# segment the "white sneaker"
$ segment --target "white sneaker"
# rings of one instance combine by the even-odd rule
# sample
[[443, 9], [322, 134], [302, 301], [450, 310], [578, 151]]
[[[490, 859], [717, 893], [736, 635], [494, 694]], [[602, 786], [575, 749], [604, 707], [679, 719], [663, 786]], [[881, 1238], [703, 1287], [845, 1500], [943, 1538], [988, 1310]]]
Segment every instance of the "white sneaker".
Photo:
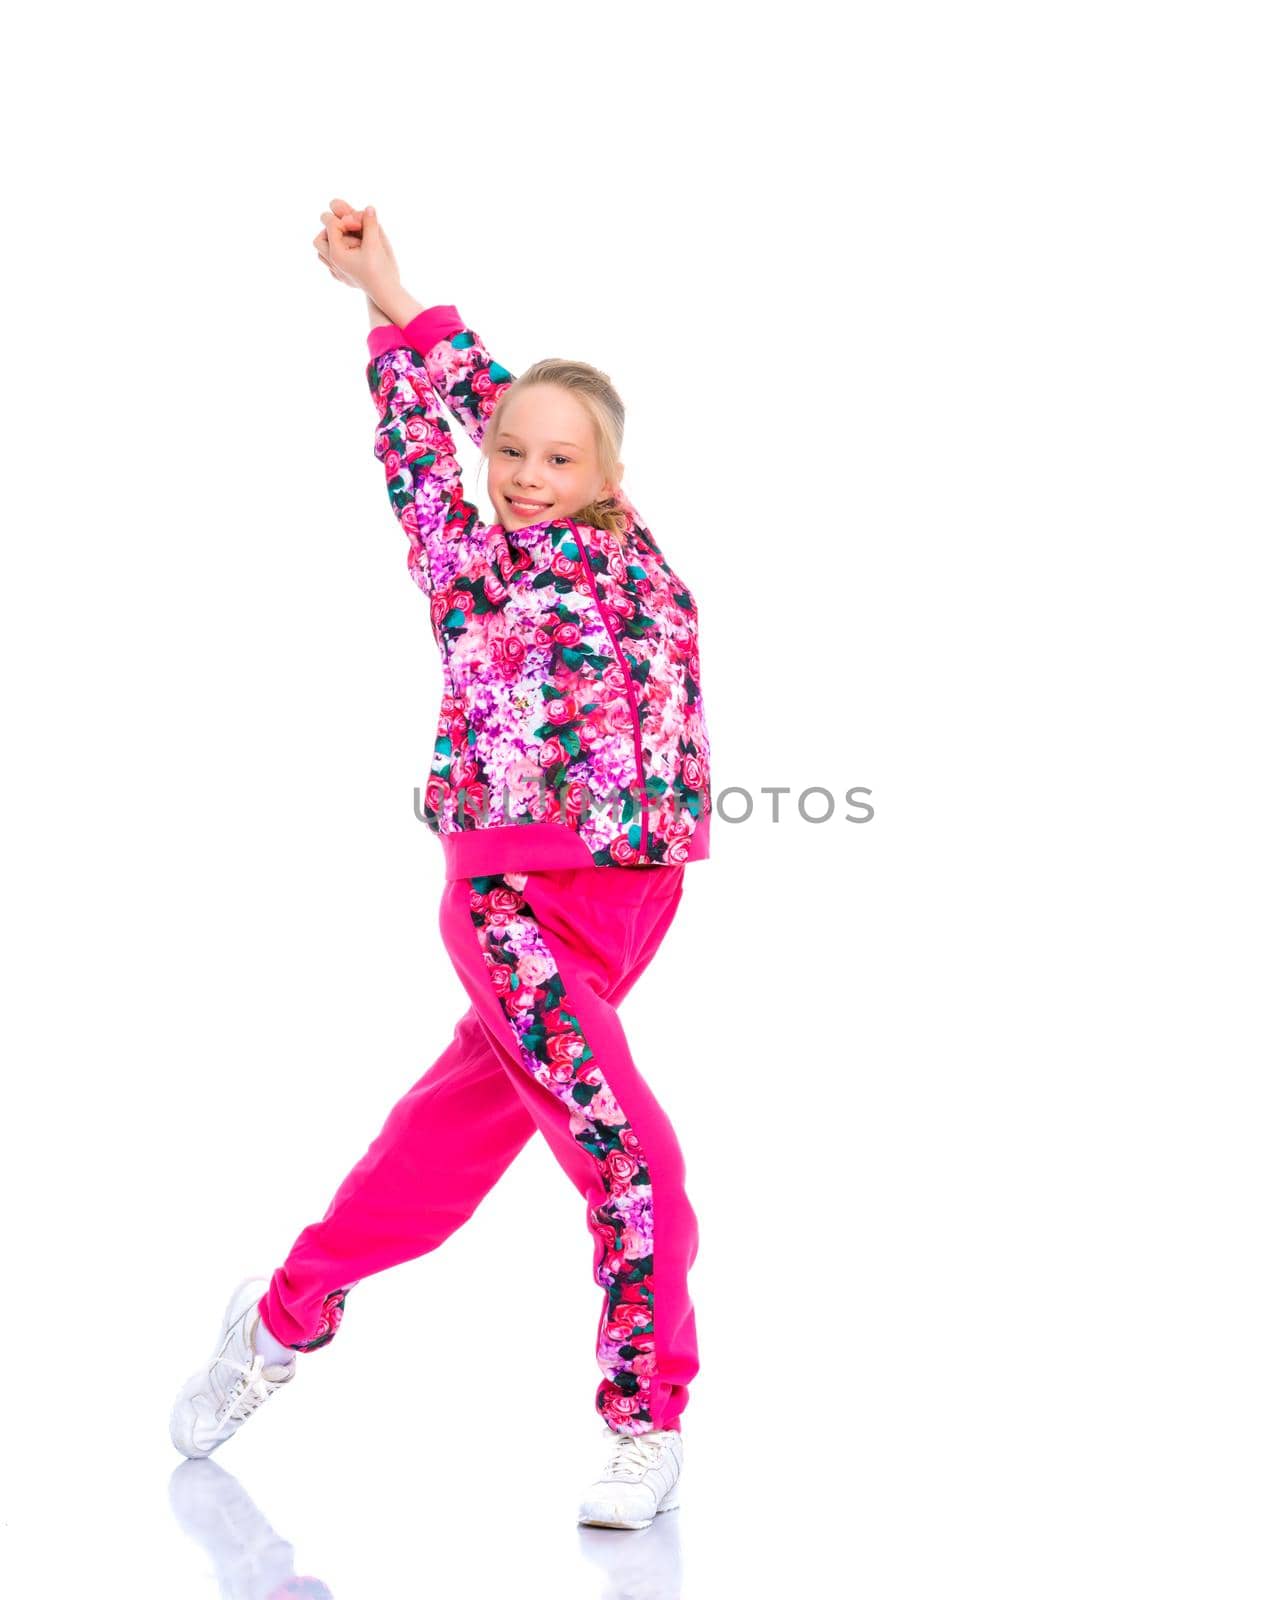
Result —
[[678, 1430], [653, 1430], [637, 1435], [617, 1433], [606, 1427], [605, 1433], [611, 1444], [603, 1474], [584, 1494], [578, 1518], [579, 1523], [595, 1526], [637, 1529], [649, 1526], [657, 1514], [678, 1508], [677, 1486], [683, 1462], [683, 1438]]
[[184, 1386], [171, 1411], [170, 1436], [178, 1451], [189, 1458], [205, 1457], [232, 1435], [275, 1391], [293, 1379], [297, 1368], [297, 1358], [286, 1364], [268, 1365], [253, 1346], [253, 1332], [259, 1318], [257, 1307], [270, 1282], [262, 1277], [245, 1279], [232, 1294], [224, 1315], [215, 1352]]

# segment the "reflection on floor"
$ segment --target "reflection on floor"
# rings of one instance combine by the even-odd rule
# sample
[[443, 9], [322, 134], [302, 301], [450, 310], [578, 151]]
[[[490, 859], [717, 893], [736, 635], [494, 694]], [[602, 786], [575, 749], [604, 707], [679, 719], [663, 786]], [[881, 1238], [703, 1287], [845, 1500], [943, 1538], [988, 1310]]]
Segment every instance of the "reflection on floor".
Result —
[[277, 1534], [237, 1480], [211, 1459], [184, 1460], [170, 1478], [170, 1502], [181, 1529], [204, 1547], [214, 1564], [221, 1593], [231, 1600], [333, 1600], [331, 1589], [319, 1578], [294, 1574], [294, 1546]]
[[[183, 1460], [170, 1478], [170, 1503], [181, 1530], [202, 1546], [213, 1563], [223, 1600], [334, 1600], [333, 1592], [320, 1577], [295, 1574], [293, 1545], [277, 1533], [235, 1477], [211, 1459]], [[681, 1580], [678, 1510], [661, 1514], [647, 1529], [627, 1530], [578, 1527], [581, 1553], [605, 1575], [600, 1600], [680, 1600]]]

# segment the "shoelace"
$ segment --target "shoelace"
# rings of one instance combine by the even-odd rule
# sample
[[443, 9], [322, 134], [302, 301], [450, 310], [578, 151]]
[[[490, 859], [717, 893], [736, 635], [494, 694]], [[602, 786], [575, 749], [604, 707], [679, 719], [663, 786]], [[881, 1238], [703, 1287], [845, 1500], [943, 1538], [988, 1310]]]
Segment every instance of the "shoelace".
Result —
[[263, 1372], [264, 1357], [255, 1351], [251, 1365], [247, 1366], [229, 1356], [218, 1357], [219, 1361], [232, 1367], [242, 1375], [234, 1384], [218, 1412], [218, 1421], [220, 1426], [229, 1421], [243, 1422], [280, 1384], [266, 1378]]
[[664, 1447], [664, 1442], [645, 1435], [630, 1435], [618, 1434], [606, 1467], [606, 1476], [615, 1476], [639, 1479], [660, 1460]]

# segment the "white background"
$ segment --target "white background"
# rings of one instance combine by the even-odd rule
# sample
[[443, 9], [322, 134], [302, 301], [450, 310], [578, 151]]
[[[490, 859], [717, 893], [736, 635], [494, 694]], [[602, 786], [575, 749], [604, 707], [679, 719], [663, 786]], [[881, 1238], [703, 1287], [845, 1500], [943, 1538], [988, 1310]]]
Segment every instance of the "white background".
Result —
[[[442, 1250], [360, 1285], [337, 1339], [214, 1460], [315, 1577], [341, 1600], [413, 1593], [773, 1597], [783, 1585], [868, 1596], [1274, 1595], [1277, 1395], [1275, 1002], [1276, 62], [1264, 6], [1115, 4], [585, 8], [65, 7], [6, 31], [5, 769], [4, 1562], [16, 1594], [217, 1595], [217, 1559], [173, 1514], [167, 1412], [242, 1275], [271, 1271], [449, 1038], [465, 998], [437, 935], [442, 853], [412, 812], [432, 743], [440, 667], [373, 452], [363, 298], [329, 278], [309, 243], [332, 197], [378, 206], [411, 294], [457, 307], [513, 371], [553, 354], [603, 366], [627, 402], [627, 489], [699, 603], [713, 785], [756, 794], [751, 821], [714, 824], [712, 860], [690, 866], [678, 922], [623, 1012], [635, 1056], [677, 1126], [702, 1239], [692, 1278], [703, 1362], [687, 1407], [683, 1508], [639, 1535], [579, 1531], [576, 1497], [599, 1467], [591, 1248], [577, 1193], [538, 1140]], [[870, 787], [871, 823], [802, 821], [795, 791]], [[476, 453], [456, 429], [470, 495], [489, 513]], [[772, 824], [764, 785], [791, 788]]]

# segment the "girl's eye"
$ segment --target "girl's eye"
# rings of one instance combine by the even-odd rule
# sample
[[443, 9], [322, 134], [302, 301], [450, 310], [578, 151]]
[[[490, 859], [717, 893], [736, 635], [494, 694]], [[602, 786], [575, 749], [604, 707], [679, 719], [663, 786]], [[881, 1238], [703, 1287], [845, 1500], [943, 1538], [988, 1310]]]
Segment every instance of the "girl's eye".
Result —
[[[572, 464], [568, 458], [558, 455], [552, 458], [558, 463], [565, 465]], [[520, 452], [514, 447], [506, 446], [508, 447], [501, 447], [501, 453], [519, 454]]]

